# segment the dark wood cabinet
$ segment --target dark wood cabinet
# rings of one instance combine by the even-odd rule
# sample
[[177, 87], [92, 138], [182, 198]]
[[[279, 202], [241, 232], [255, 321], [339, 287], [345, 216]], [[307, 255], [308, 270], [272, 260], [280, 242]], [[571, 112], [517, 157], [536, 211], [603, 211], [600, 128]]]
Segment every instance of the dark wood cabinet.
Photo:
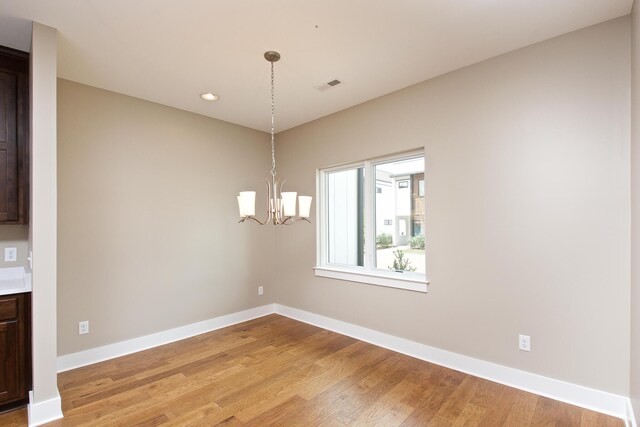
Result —
[[27, 224], [29, 220], [28, 149], [29, 112], [28, 97], [29, 56], [27, 53], [0, 46], [0, 224]]
[[0, 412], [26, 404], [28, 399], [28, 391], [31, 385], [30, 348], [30, 294], [13, 294], [0, 296]]

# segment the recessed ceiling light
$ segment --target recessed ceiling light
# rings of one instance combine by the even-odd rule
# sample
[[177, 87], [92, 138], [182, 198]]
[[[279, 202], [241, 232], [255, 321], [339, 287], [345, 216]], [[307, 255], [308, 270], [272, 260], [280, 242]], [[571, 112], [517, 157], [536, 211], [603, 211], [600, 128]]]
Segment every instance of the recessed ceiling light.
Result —
[[204, 100], [209, 101], [215, 101], [219, 99], [219, 96], [215, 94], [211, 93], [203, 93], [199, 96]]

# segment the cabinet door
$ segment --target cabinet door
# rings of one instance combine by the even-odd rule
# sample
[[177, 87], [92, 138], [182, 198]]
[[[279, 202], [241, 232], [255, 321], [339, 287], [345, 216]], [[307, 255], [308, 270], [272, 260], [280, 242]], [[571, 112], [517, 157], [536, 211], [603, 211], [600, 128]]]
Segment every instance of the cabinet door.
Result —
[[17, 75], [0, 71], [0, 221], [18, 221], [18, 164], [17, 160], [18, 108], [17, 85]]
[[14, 400], [19, 397], [19, 369], [18, 357], [19, 349], [17, 321], [0, 321], [0, 404], [9, 401]]

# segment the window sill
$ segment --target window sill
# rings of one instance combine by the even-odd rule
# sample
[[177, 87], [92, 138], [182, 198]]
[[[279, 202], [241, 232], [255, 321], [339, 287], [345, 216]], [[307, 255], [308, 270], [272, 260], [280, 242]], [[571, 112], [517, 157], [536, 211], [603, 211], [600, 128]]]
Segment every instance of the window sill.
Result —
[[343, 269], [332, 267], [315, 267], [315, 276], [362, 283], [420, 292], [426, 293], [428, 282], [426, 278], [416, 277], [413, 275], [409, 275], [399, 278], [400, 274], [391, 272], [387, 273], [383, 271], [377, 272], [362, 272], [349, 269]]

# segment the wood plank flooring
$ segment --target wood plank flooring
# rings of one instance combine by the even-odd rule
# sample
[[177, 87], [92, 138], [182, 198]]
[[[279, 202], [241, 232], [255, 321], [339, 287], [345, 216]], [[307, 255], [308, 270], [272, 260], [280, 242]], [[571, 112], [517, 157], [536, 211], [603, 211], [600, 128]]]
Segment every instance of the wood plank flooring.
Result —
[[[277, 315], [272, 315], [153, 349], [60, 374], [58, 378], [65, 418], [47, 426], [343, 426], [560, 426], [624, 426], [621, 420], [484, 380], [409, 357], [341, 335]], [[0, 416], [0, 426], [25, 426], [27, 417], [26, 409]]]

